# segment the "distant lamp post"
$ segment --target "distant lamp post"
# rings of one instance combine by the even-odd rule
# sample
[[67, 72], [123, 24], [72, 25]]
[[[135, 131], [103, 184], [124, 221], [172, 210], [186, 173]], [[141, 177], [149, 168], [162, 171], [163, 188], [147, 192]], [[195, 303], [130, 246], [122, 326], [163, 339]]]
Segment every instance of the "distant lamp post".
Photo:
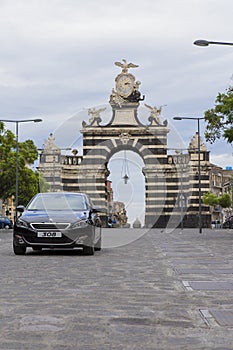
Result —
[[200, 120], [202, 120], [205, 118], [203, 117], [175, 117], [172, 119], [177, 120], [197, 120], [198, 124], [198, 132], [197, 130], [198, 138], [198, 194], [199, 212], [198, 216], [199, 228], [199, 233], [202, 233], [202, 217], [201, 204], [202, 206], [201, 199], [201, 177], [200, 158]]
[[18, 139], [19, 123], [32, 122], [36, 123], [41, 122], [42, 122], [42, 119], [32, 119], [18, 120], [0, 119], [1, 122], [4, 122], [15, 123], [16, 127], [16, 177], [15, 182], [16, 180], [16, 188], [15, 205], [16, 209], [18, 205], [18, 158], [19, 150], [18, 143]]
[[216, 45], [224, 45], [233, 46], [233, 43], [229, 42], [223, 42], [211, 41], [200, 39], [195, 41], [194, 40], [193, 44], [199, 46], [205, 47], [213, 44]]

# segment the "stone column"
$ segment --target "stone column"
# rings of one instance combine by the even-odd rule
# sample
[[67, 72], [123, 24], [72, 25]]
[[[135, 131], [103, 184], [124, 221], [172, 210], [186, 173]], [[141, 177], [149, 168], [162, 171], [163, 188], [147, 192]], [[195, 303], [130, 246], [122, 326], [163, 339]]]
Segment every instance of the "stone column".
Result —
[[145, 210], [145, 227], [159, 227], [163, 226], [164, 216], [164, 210], [166, 199], [166, 180], [163, 173], [158, 166], [148, 166], [143, 168], [143, 172], [145, 176], [145, 185], [146, 183], [145, 196], [146, 203]]

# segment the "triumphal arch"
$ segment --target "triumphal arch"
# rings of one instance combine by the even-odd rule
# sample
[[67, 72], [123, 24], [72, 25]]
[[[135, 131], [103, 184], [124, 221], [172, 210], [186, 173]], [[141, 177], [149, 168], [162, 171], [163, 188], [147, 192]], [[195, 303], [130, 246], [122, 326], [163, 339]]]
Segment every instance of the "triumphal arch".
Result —
[[[101, 115], [106, 108], [88, 108], [88, 118], [82, 122], [83, 148], [83, 156], [79, 156], [74, 149], [73, 156], [62, 156], [51, 135], [40, 157], [39, 171], [51, 185], [52, 189], [56, 191], [81, 191], [90, 195], [94, 204], [107, 210], [108, 205], [107, 180], [109, 173], [108, 164], [111, 157], [116, 153], [123, 150], [129, 150], [137, 153], [143, 161], [142, 172], [145, 178], [145, 227], [152, 227], [198, 227], [199, 221], [199, 205], [200, 191], [198, 157], [198, 137], [197, 132], [193, 137], [185, 154], [181, 154], [168, 152], [167, 138], [169, 133], [169, 128], [167, 120], [161, 120], [161, 107], [151, 106], [144, 102], [145, 97], [140, 93], [140, 83], [132, 73], [138, 66], [124, 60], [114, 63], [121, 70], [115, 79], [115, 85], [111, 92], [110, 99], [111, 113], [107, 122], [103, 123]], [[209, 190], [210, 186], [209, 172], [210, 168], [209, 153], [205, 145], [201, 141], [200, 148], [200, 166], [201, 194]], [[210, 217], [209, 208], [203, 205], [201, 209], [203, 227], [208, 227], [210, 223]], [[148, 109], [147, 123], [140, 122], [139, 109], [141, 103]]]
[[[109, 102], [112, 109], [111, 119], [108, 124], [102, 125], [101, 114], [104, 109], [89, 108], [89, 121], [83, 121], [82, 127], [83, 141], [83, 159], [77, 174], [77, 183], [80, 191], [87, 192], [98, 206], [106, 208], [106, 181], [109, 174], [108, 163], [111, 157], [117, 152], [124, 150], [130, 150], [137, 153], [142, 159], [144, 163], [142, 171], [145, 177], [145, 227], [165, 227], [170, 224], [171, 226], [180, 222], [188, 221], [188, 226], [197, 226], [198, 201], [197, 184], [197, 147], [190, 148], [188, 156], [194, 162], [190, 163], [186, 162], [182, 167], [177, 165], [176, 157], [167, 156], [167, 137], [169, 132], [167, 120], [161, 121], [161, 107], [145, 105], [149, 112], [147, 125], [141, 123], [138, 114], [138, 106], [144, 99], [139, 90], [140, 83], [130, 71], [138, 66], [125, 60], [115, 63], [122, 71], [115, 77], [115, 86], [112, 90]], [[208, 152], [202, 146], [202, 162], [203, 166], [208, 160]], [[182, 205], [182, 220], [180, 217]]]

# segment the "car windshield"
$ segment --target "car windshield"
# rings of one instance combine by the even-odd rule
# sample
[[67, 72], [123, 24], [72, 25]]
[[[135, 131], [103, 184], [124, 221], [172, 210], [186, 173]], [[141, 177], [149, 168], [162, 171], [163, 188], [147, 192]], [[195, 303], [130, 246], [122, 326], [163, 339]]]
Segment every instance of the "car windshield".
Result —
[[44, 193], [36, 196], [29, 204], [27, 208], [29, 210], [40, 210], [44, 211], [49, 210], [55, 211], [57, 210], [62, 211], [73, 210], [71, 211], [87, 210], [87, 202], [86, 204], [85, 196], [76, 194], [71, 194], [57, 193], [53, 194], [49, 193]]

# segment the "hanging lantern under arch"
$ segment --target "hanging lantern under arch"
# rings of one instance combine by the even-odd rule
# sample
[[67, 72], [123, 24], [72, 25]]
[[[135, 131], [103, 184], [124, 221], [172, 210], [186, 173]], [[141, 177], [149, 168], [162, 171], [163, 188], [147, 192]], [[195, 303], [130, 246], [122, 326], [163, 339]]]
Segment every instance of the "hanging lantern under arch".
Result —
[[[126, 150], [124, 150], [124, 157], [122, 166], [122, 170], [121, 175], [122, 179], [123, 179], [125, 184], [127, 184], [129, 179], [129, 170], [127, 158], [126, 154]], [[123, 175], [124, 173], [124, 176], [122, 176]]]

